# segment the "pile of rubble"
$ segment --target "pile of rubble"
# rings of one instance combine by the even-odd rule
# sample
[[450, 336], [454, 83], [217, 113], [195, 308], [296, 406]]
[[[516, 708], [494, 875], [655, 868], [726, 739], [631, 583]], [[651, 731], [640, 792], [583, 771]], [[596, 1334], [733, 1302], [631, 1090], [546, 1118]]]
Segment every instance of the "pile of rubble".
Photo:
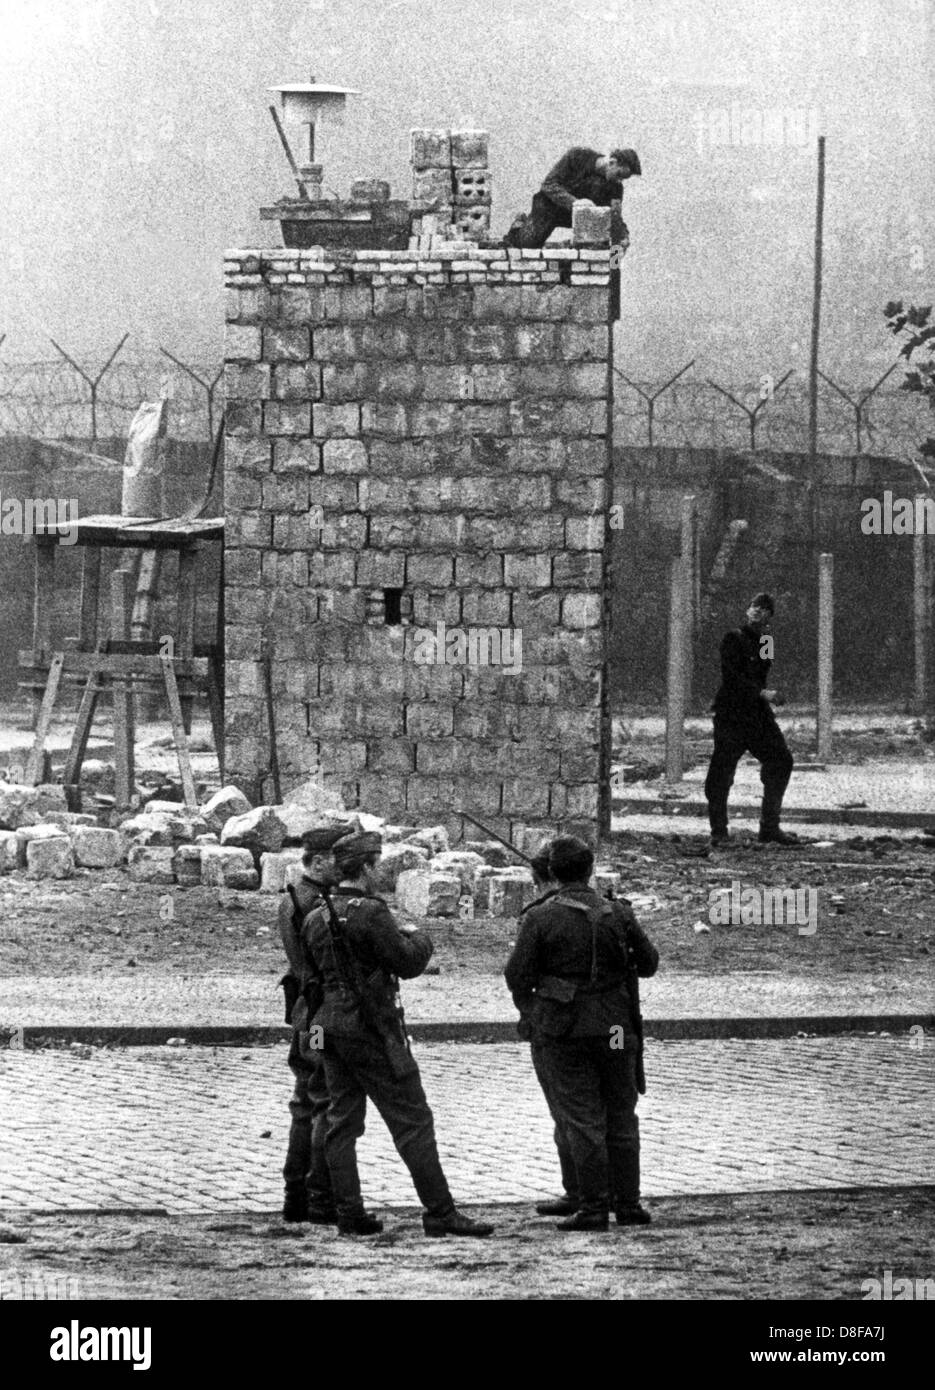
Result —
[[[345, 809], [336, 793], [310, 782], [290, 793], [282, 804], [253, 807], [237, 787], [224, 787], [194, 811], [179, 802], [152, 799], [139, 811], [110, 826], [101, 825], [97, 816], [68, 810], [62, 785], [30, 786], [0, 782], [0, 872], [23, 870], [33, 878], [68, 879], [80, 870], [123, 869], [133, 882], [191, 887], [199, 886], [278, 893], [301, 872], [301, 836], [308, 830], [338, 825], [380, 832], [384, 848], [378, 869], [379, 892], [395, 896], [397, 907], [405, 917], [471, 918], [478, 912], [514, 917], [535, 895], [529, 869], [516, 863], [507, 848], [494, 841], [466, 841], [452, 850], [446, 828], [388, 825], [379, 817]], [[618, 888], [618, 875], [599, 867], [593, 879], [599, 889]], [[520, 850], [530, 853], [542, 839], [542, 830], [526, 830]]]

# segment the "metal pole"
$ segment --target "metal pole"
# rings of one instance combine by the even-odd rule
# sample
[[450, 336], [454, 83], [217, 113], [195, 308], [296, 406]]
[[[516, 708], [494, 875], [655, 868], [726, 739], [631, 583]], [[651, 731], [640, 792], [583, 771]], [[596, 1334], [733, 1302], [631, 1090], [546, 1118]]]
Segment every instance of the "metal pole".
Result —
[[823, 553], [819, 557], [818, 663], [817, 755], [819, 761], [827, 761], [831, 755], [832, 721], [833, 651], [833, 554]]
[[697, 634], [698, 612], [695, 601], [695, 537], [697, 529], [697, 514], [696, 499], [693, 494], [683, 495], [681, 506], [681, 537], [680, 552], [683, 569], [683, 596], [686, 611], [684, 617], [686, 631], [685, 638], [684, 683], [686, 709], [690, 708], [692, 691], [694, 644]]
[[925, 526], [918, 524], [918, 518], [924, 518], [926, 496], [922, 494], [914, 499], [914, 513], [917, 523], [914, 528], [913, 543], [913, 619], [914, 641], [914, 701], [916, 714], [924, 714], [927, 708], [928, 690], [928, 659], [930, 616], [930, 600], [928, 583]]
[[670, 591], [668, 649], [666, 737], [666, 780], [673, 783], [681, 781], [683, 774], [683, 749], [685, 702], [685, 640], [686, 634], [684, 584], [685, 569], [681, 557], [677, 556], [670, 562]]
[[817, 436], [818, 367], [820, 330], [820, 309], [822, 286], [822, 263], [825, 174], [825, 136], [818, 136], [818, 173], [815, 227], [813, 304], [812, 317], [809, 387], [809, 440], [810, 478], [814, 483], [816, 472]]

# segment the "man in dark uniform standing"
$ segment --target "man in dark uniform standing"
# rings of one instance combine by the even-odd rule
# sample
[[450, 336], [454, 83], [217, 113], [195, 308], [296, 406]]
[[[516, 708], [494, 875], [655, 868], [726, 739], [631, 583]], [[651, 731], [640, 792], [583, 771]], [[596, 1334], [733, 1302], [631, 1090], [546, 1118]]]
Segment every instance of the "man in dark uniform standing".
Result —
[[[326, 907], [313, 909], [302, 931], [321, 978], [323, 1000], [311, 1023], [323, 1029], [325, 1079], [330, 1097], [324, 1143], [340, 1233], [365, 1235], [378, 1234], [384, 1224], [364, 1210], [356, 1157], [356, 1140], [363, 1134], [367, 1098], [377, 1107], [410, 1173], [424, 1208], [423, 1227], [427, 1236], [487, 1236], [494, 1228], [464, 1215], [455, 1206], [438, 1156], [432, 1116], [406, 1036], [396, 977], [412, 978], [422, 974], [435, 948], [426, 932], [398, 927], [384, 900], [374, 892], [374, 868], [380, 856], [381, 840], [377, 833], [361, 833], [339, 840], [332, 852], [341, 880], [335, 889], [324, 888]], [[334, 916], [326, 909], [330, 897]]]
[[638, 1097], [639, 1031], [627, 978], [634, 967], [640, 977], [655, 974], [659, 954], [624, 901], [609, 902], [588, 885], [594, 864], [592, 851], [576, 836], [560, 836], [552, 844], [548, 867], [560, 890], [527, 913], [505, 971], [506, 981], [524, 1015], [531, 1020], [533, 1038], [540, 1047], [548, 1075], [549, 1102], [558, 1114], [571, 1151], [578, 1199], [578, 1209], [558, 1227], [564, 1231], [606, 1231], [612, 1191], [618, 1225], [646, 1224], [651, 1218], [640, 1204], [639, 1128], [635, 1111]]
[[[554, 1106], [550, 1097], [550, 1080], [546, 1056], [540, 1043], [533, 1035], [532, 1021], [523, 1011], [524, 1000], [519, 996], [513, 996], [520, 1014], [517, 1030], [521, 1037], [530, 1041], [531, 1058], [536, 1076], [545, 1097], [554, 1125], [554, 1140], [558, 1154], [563, 1191], [563, 1196], [554, 1200], [537, 1203], [536, 1212], [545, 1216], [568, 1216], [578, 1210], [577, 1180], [571, 1151], [560, 1111]], [[520, 912], [520, 926], [529, 911], [545, 902], [560, 891], [560, 884], [552, 878], [549, 867], [551, 841], [544, 843], [530, 860], [533, 882], [540, 895]]]
[[776, 694], [765, 686], [772, 663], [763, 653], [767, 648], [764, 639], [775, 611], [771, 594], [760, 592], [751, 600], [743, 626], [724, 635], [720, 648], [721, 682], [713, 703], [714, 725], [714, 747], [704, 788], [708, 803], [712, 846], [721, 846], [729, 842], [727, 804], [737, 764], [746, 751], [761, 763], [760, 779], [764, 787], [758, 841], [786, 846], [798, 844], [798, 837], [779, 828], [782, 800], [792, 772], [793, 760], [770, 705]]
[[348, 833], [347, 825], [307, 832], [303, 837], [302, 877], [294, 887], [295, 902], [287, 890], [279, 902], [278, 921], [280, 933], [289, 962], [289, 970], [281, 981], [286, 995], [286, 1020], [294, 1029], [287, 1062], [296, 1079], [289, 1107], [292, 1117], [283, 1175], [286, 1190], [282, 1217], [289, 1222], [335, 1223], [336, 1218], [324, 1148], [325, 1117], [329, 1101], [321, 1051], [310, 1046], [309, 1019], [320, 1003], [320, 993], [316, 997], [317, 971], [303, 944], [300, 925], [311, 909], [322, 902], [322, 887], [335, 872], [330, 852], [334, 844]]
[[[572, 147], [554, 166], [533, 198], [531, 214], [518, 216], [504, 239], [505, 246], [534, 248], [543, 246], [554, 228], [572, 226], [572, 207], [576, 200], [588, 200], [597, 205], [607, 207], [622, 199], [624, 180], [641, 174], [641, 164], [633, 149], [615, 149], [607, 156], [585, 147]], [[626, 226], [620, 221], [618, 227], [612, 227], [611, 241], [616, 244], [629, 242]]]

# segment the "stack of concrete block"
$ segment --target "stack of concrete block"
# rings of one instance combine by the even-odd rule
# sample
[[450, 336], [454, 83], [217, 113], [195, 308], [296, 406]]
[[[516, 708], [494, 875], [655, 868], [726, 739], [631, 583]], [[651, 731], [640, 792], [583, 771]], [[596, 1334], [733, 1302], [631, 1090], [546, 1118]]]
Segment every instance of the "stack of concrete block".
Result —
[[477, 130], [417, 129], [411, 132], [412, 195], [415, 202], [434, 202], [434, 211], [414, 221], [414, 250], [430, 250], [437, 242], [456, 241], [475, 242], [489, 235], [491, 204], [491, 179], [488, 164], [488, 132]]

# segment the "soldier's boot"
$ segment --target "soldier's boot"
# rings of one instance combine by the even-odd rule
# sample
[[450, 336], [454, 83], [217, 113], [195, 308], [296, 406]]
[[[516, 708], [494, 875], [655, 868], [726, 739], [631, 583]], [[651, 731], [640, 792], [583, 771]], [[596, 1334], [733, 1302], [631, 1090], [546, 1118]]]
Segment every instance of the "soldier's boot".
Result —
[[425, 1236], [434, 1237], [455, 1236], [474, 1237], [486, 1237], [493, 1233], [494, 1227], [490, 1224], [474, 1220], [453, 1207], [449, 1213], [441, 1216], [425, 1213], [422, 1219]]
[[579, 1210], [566, 1221], [558, 1223], [556, 1229], [565, 1232], [599, 1232], [608, 1230], [609, 1220], [607, 1212]]
[[578, 1200], [566, 1194], [554, 1200], [538, 1203], [535, 1209], [538, 1214], [544, 1216], [570, 1216], [578, 1211]]
[[365, 1236], [379, 1234], [383, 1229], [383, 1222], [364, 1210], [361, 1211], [337, 1215], [337, 1226], [339, 1234]]
[[305, 1219], [312, 1224], [336, 1224], [338, 1220], [337, 1212], [333, 1205], [321, 1204], [309, 1201], [307, 1207], [307, 1214]]
[[632, 1225], [647, 1225], [652, 1223], [652, 1215], [638, 1203], [630, 1205], [618, 1208], [616, 1212], [616, 1222], [619, 1226]]
[[784, 831], [778, 827], [765, 827], [761, 825], [758, 835], [758, 842], [763, 843], [770, 843], [785, 847], [790, 847], [800, 843], [799, 838], [796, 834]]
[[309, 1208], [306, 1190], [304, 1184], [299, 1185], [287, 1183], [282, 1213], [283, 1220], [287, 1222], [303, 1222], [309, 1220]]

